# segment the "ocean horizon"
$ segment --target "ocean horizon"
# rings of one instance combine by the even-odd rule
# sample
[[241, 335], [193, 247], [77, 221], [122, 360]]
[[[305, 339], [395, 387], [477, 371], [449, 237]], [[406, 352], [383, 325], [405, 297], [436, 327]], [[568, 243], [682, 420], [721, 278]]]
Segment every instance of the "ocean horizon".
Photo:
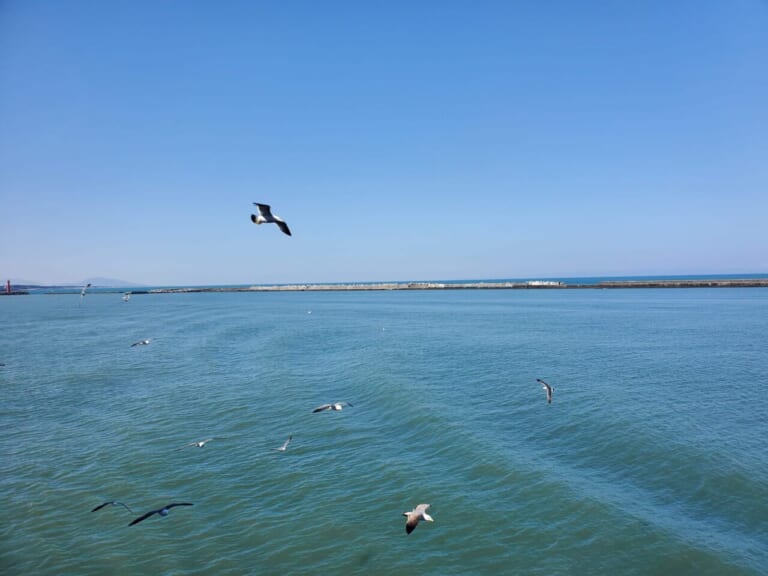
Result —
[[[96, 284], [87, 289], [92, 292], [105, 291], [123, 291], [175, 289], [234, 289], [255, 286], [331, 285], [366, 285], [389, 284], [422, 283], [459, 284], [472, 283], [523, 283], [533, 281], [560, 282], [573, 285], [596, 285], [602, 282], [681, 280], [707, 280], [768, 279], [768, 273], [745, 273], [743, 274], [714, 274], [595, 276], [575, 277], [571, 276], [543, 277], [534, 277], [467, 279], [420, 279], [365, 281], [293, 282], [260, 282], [229, 284], [139, 284], [128, 282], [121, 284], [100, 285]], [[30, 294], [39, 293], [79, 293], [84, 284], [55, 284], [18, 283], [23, 289], [28, 290]]]

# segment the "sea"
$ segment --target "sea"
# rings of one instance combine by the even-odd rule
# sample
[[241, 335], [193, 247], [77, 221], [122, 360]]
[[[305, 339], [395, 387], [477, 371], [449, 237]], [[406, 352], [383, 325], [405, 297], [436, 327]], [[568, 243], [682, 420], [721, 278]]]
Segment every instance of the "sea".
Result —
[[[486, 290], [137, 294], [127, 301], [114, 292], [35, 294], [0, 299], [0, 575], [283, 575], [324, 574], [529, 575], [768, 575], [768, 288], [597, 289], [580, 290]], [[403, 513], [424, 502], [432, 518], [407, 535]], [[180, 501], [192, 504], [128, 525], [146, 513]], [[343, 410], [314, 413], [313, 408], [331, 402], [349, 402]], [[551, 405], [537, 378], [555, 387]], [[188, 444], [209, 439], [202, 449]]]

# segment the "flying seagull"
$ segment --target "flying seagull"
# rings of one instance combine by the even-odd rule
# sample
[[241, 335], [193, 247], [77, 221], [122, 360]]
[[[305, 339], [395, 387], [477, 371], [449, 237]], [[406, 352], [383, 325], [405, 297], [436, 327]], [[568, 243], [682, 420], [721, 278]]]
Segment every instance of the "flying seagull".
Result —
[[547, 399], [548, 403], [551, 404], [552, 400], [552, 396], [554, 389], [554, 388], [544, 381], [538, 378], [535, 380], [541, 384], [543, 389], [546, 391]]
[[131, 526], [139, 523], [151, 516], [155, 514], [159, 514], [162, 516], [168, 516], [170, 508], [178, 506], [191, 506], [194, 504], [183, 502], [178, 503], [172, 503], [167, 505], [162, 508], [150, 511], [139, 517], [130, 522], [128, 526]]
[[189, 443], [179, 448], [177, 448], [177, 452], [179, 450], [185, 449], [185, 448], [194, 446], [199, 448], [203, 448], [204, 447], [206, 443], [210, 442], [214, 438], [210, 438], [203, 440]]
[[342, 410], [344, 406], [348, 406], [353, 407], [352, 403], [346, 402], [335, 402], [337, 403], [324, 404], [316, 408], [311, 412], [316, 413], [330, 410], [334, 411], [338, 411]]
[[408, 535], [414, 530], [421, 519], [423, 519], [429, 522], [434, 522], [433, 518], [425, 512], [430, 506], [430, 504], [419, 504], [411, 512], [403, 512], [403, 515], [407, 517], [406, 526], [406, 531]]
[[291, 232], [286, 222], [279, 217], [272, 214], [269, 205], [257, 203], [253, 203], [258, 208], [259, 215], [251, 214], [251, 219], [253, 223], [259, 225], [265, 223], [273, 223], [277, 224], [281, 231], [286, 235], [291, 236]]
[[133, 347], [141, 345], [149, 345], [151, 341], [151, 339], [144, 339], [131, 344], [131, 347]]
[[95, 507], [91, 510], [91, 512], [95, 512], [109, 505], [118, 505], [123, 507], [130, 512], [133, 513], [133, 511], [125, 504], [121, 502], [117, 501], [107, 501]]
[[86, 290], [91, 287], [91, 283], [87, 283], [81, 290], [80, 297], [80, 304], [82, 304], [83, 299], [86, 293]]
[[290, 435], [287, 439], [283, 444], [283, 445], [277, 448], [273, 448], [273, 450], [281, 452], [285, 452], [292, 439], [292, 435]]

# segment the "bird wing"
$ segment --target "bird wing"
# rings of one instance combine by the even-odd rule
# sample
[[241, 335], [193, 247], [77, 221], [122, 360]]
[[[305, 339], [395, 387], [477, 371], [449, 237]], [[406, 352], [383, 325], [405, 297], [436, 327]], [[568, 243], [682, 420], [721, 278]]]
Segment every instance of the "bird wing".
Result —
[[331, 409], [332, 405], [330, 404], [326, 404], [319, 406], [313, 410], [313, 413], [324, 411]]
[[105, 502], [95, 507], [90, 511], [93, 512], [100, 510], [108, 505], [112, 504], [112, 502]]
[[152, 510], [139, 517], [138, 517], [128, 524], [131, 526], [137, 524], [141, 522], [147, 518], [159, 512], [159, 510]]
[[280, 220], [275, 220], [276, 223], [280, 229], [283, 233], [289, 236], [292, 236], [291, 232], [288, 226], [284, 221]]
[[406, 527], [406, 531], [408, 535], [414, 530], [417, 525], [419, 521], [419, 515], [412, 513], [403, 513], [407, 516]]
[[266, 219], [271, 221], [273, 217], [271, 213], [271, 209], [270, 205], [262, 204], [254, 202], [253, 204], [256, 206], [260, 214]]
[[169, 509], [173, 507], [180, 506], [190, 506], [194, 505], [193, 503], [179, 502], [175, 503], [172, 503], [166, 506], [165, 505], [165, 509]]

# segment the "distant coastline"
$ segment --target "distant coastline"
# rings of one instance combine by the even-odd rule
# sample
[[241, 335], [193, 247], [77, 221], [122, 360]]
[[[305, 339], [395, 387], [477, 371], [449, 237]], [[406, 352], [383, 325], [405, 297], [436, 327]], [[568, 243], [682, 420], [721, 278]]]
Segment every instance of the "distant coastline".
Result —
[[493, 290], [516, 289], [528, 290], [579, 289], [668, 288], [735, 287], [768, 287], [768, 278], [745, 278], [741, 279], [655, 280], [605, 281], [593, 284], [570, 284], [558, 281], [492, 282], [399, 282], [377, 283], [308, 284], [264, 285], [220, 287], [192, 287], [140, 289], [130, 291], [134, 294], [159, 294], [213, 292], [293, 292], [316, 291], [384, 291], [407, 290]]
[[[768, 274], [748, 275], [708, 275], [685, 277], [635, 277], [613, 278], [609, 277], [525, 280], [407, 281], [379, 282], [306, 283], [208, 286], [103, 286], [94, 285], [88, 293], [172, 294], [181, 293], [260, 292], [353, 291], [444, 290], [487, 290], [618, 289], [641, 288], [743, 288], [768, 287]], [[9, 295], [50, 294], [80, 293], [81, 286], [24, 284], [14, 285]], [[2, 295], [8, 294], [3, 290]]]

